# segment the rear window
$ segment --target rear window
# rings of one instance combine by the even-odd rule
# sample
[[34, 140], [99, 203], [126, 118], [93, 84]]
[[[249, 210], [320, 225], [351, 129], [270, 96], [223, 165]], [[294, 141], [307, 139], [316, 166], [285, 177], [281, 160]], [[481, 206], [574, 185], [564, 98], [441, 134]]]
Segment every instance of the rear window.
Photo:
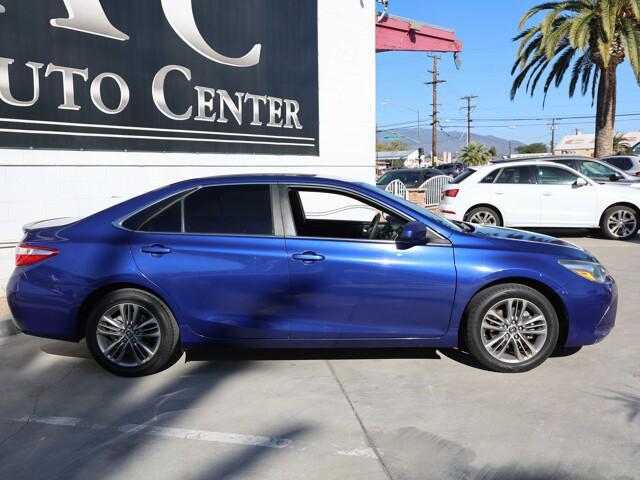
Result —
[[476, 170], [469, 168], [453, 179], [450, 183], [451, 184], [459, 184], [475, 173], [476, 173]]
[[618, 157], [614, 158], [610, 158], [606, 159], [607, 163], [609, 163], [623, 170], [627, 170], [631, 169], [633, 165], [632, 161], [628, 158], [622, 157]]
[[270, 189], [270, 185], [231, 185], [208, 187], [194, 191], [190, 194], [182, 193], [164, 200], [132, 216], [123, 223], [124, 228], [145, 232], [164, 233], [220, 234], [229, 235], [273, 235], [274, 231]]

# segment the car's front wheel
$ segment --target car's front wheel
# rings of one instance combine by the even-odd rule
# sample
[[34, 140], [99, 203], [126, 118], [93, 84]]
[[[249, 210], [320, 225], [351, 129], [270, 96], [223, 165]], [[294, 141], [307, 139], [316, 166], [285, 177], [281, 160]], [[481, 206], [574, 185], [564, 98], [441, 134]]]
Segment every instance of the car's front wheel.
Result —
[[640, 224], [640, 219], [638, 213], [632, 208], [627, 206], [619, 205], [607, 209], [603, 215], [601, 223], [601, 230], [606, 237], [616, 240], [629, 240], [637, 235]]
[[86, 324], [86, 339], [89, 350], [98, 363], [107, 370], [117, 375], [131, 377], [149, 375], [165, 369], [175, 361], [180, 351], [178, 326], [171, 312], [165, 304], [156, 297], [144, 291], [133, 289], [124, 289], [108, 293], [93, 309]]
[[540, 292], [528, 286], [519, 284], [504, 284], [491, 287], [477, 294], [471, 301], [467, 310], [464, 335], [468, 349], [477, 361], [486, 368], [497, 372], [516, 373], [531, 370], [544, 362], [556, 347], [559, 333], [558, 316], [551, 302]]

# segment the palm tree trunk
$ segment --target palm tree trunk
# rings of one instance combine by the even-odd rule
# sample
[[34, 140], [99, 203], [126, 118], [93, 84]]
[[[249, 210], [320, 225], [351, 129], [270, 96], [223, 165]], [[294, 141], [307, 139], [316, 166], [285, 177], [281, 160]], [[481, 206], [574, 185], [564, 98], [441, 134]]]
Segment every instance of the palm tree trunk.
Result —
[[597, 101], [596, 124], [595, 149], [595, 156], [600, 157], [614, 154], [613, 144], [615, 133], [616, 104], [617, 94], [617, 65], [612, 65], [605, 70], [601, 70], [598, 89]]

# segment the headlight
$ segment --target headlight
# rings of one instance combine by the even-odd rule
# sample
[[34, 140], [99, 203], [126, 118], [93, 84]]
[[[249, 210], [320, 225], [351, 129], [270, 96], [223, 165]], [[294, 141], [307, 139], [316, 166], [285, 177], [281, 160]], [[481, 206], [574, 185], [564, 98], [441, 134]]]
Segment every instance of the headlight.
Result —
[[559, 260], [559, 263], [566, 268], [572, 271], [583, 278], [590, 281], [598, 283], [605, 283], [608, 276], [608, 272], [603, 266], [598, 263], [586, 261], [574, 260]]

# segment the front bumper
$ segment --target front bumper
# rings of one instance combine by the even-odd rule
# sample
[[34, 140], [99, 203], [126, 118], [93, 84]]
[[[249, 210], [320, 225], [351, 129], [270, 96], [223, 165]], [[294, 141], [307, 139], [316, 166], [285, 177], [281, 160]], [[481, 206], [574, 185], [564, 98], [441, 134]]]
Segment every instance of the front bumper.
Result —
[[572, 347], [593, 344], [602, 341], [611, 331], [615, 325], [618, 302], [618, 289], [614, 280], [605, 284], [595, 284], [587, 291], [578, 296], [572, 296], [567, 305], [569, 320], [569, 328], [565, 346]]

